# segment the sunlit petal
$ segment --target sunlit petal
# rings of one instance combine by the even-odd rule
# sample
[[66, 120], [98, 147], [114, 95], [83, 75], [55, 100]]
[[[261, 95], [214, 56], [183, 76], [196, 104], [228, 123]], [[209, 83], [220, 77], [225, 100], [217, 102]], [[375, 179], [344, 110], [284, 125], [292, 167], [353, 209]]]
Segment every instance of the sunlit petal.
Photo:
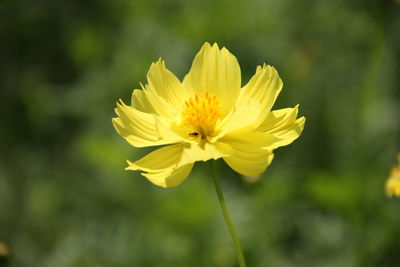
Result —
[[270, 112], [267, 117], [257, 129], [257, 131], [267, 132], [273, 134], [282, 139], [275, 144], [274, 148], [287, 145], [291, 143], [300, 136], [304, 127], [305, 121], [305, 117], [303, 117], [296, 119], [298, 111], [298, 105], [294, 108], [289, 108], [277, 110]]
[[216, 135], [209, 138], [210, 142], [214, 142], [227, 134], [231, 132], [244, 132], [248, 132], [253, 130], [257, 127], [256, 122], [258, 121], [258, 117], [254, 114], [259, 114], [261, 107], [259, 102], [254, 99], [244, 99], [243, 97], [242, 101], [238, 102], [234, 108], [225, 118], [217, 123], [216, 128]]
[[280, 140], [280, 139], [271, 134], [256, 132], [253, 132], [245, 134], [226, 136], [219, 141], [221, 141], [231, 146], [234, 152], [228, 157], [224, 157], [224, 161], [233, 169], [240, 174], [248, 176], [255, 176], [260, 174], [265, 171], [268, 166], [272, 161], [273, 157], [272, 151], [264, 148], [266, 147], [270, 147]]
[[254, 75], [246, 85], [241, 89], [239, 97], [237, 101], [248, 101], [248, 99], [253, 99], [257, 101], [260, 106], [258, 114], [253, 114], [253, 116], [257, 117], [256, 124], [260, 124], [266, 118], [282, 88], [283, 84], [276, 70], [272, 67], [264, 64], [262, 67], [258, 66], [256, 72]]
[[176, 76], [167, 69], [164, 61], [160, 59], [155, 63], [152, 64], [149, 71], [147, 75], [148, 83], [148, 90], [155, 92], [159, 96], [163, 98], [172, 108], [176, 108], [180, 112], [179, 108], [183, 105], [186, 95], [179, 80], [176, 77]]
[[193, 167], [193, 163], [174, 169], [176, 168], [171, 168], [163, 171], [157, 172], [158, 171], [154, 172], [143, 173], [141, 174], [149, 180], [149, 181], [158, 186], [167, 188], [172, 187], [174, 187], [182, 183], [187, 177], [191, 171]]
[[222, 157], [229, 156], [233, 151], [232, 147], [225, 143], [218, 142], [211, 144], [204, 141], [199, 144], [191, 144], [190, 147], [186, 147], [183, 151], [182, 157], [180, 160], [179, 166], [197, 161], [207, 161], [211, 159], [215, 160]]
[[[211, 144], [206, 142], [201, 144], [177, 144], [163, 147], [148, 154], [135, 162], [128, 161], [129, 166], [125, 169], [130, 170], [137, 170], [142, 171], [142, 175], [149, 179], [153, 183], [165, 187], [170, 187], [175, 186], [182, 182], [187, 176], [186, 172], [191, 170], [193, 163], [197, 161], [206, 161], [212, 159], [217, 159], [231, 154], [233, 150], [229, 145], [221, 143]], [[186, 167], [190, 165], [190, 169]]]
[[188, 92], [193, 94], [196, 93], [202, 95], [207, 91], [212, 94], [217, 96], [221, 100], [222, 106], [222, 111], [225, 115], [232, 108], [239, 93], [241, 85], [241, 74], [240, 67], [235, 56], [234, 56], [225, 48], [219, 49], [218, 45], [215, 42], [212, 47], [209, 43], [205, 43], [195, 58], [189, 72], [185, 77], [183, 83], [184, 87]]
[[128, 141], [132, 145], [136, 147], [142, 147], [169, 144], [178, 142], [183, 139], [166, 128], [161, 122], [157, 120], [155, 115], [139, 111], [130, 106], [126, 106], [121, 100], [117, 105], [116, 112], [119, 117], [112, 120], [114, 126], [118, 133]]

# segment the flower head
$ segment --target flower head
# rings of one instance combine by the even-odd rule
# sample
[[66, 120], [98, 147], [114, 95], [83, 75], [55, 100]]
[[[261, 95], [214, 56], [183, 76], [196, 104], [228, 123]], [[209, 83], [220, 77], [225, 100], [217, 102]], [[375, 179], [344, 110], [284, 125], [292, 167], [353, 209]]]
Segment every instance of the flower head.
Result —
[[113, 123], [118, 133], [134, 147], [141, 147], [167, 145], [134, 162], [128, 161], [127, 170], [137, 170], [154, 184], [164, 187], [172, 187], [181, 183], [189, 174], [195, 162], [221, 158], [235, 171], [245, 176], [256, 176], [264, 172], [273, 159], [273, 150], [291, 143], [301, 134], [305, 121], [305, 117], [297, 118], [298, 106], [270, 111], [282, 87], [282, 81], [274, 68], [265, 64], [257, 67], [255, 74], [245, 86], [241, 87], [241, 72], [236, 58], [225, 48], [220, 49], [216, 43], [212, 45], [205, 43], [195, 58], [189, 72], [181, 82], [167, 69], [162, 59], [152, 64], [147, 75], [148, 84], [141, 85], [142, 89], [133, 90], [131, 105], [126, 105], [121, 99], [117, 104], [116, 113], [119, 117], [113, 118]]
[[395, 196], [400, 197], [400, 153], [399, 153], [397, 158], [398, 160], [398, 165], [392, 168], [390, 175], [386, 182], [386, 194], [390, 197]]

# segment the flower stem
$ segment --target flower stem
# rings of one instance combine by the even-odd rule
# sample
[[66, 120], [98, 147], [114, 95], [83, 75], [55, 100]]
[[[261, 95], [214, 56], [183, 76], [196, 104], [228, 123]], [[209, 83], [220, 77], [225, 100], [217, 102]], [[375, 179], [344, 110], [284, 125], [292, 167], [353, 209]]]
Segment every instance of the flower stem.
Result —
[[232, 222], [227, 209], [222, 190], [220, 184], [214, 160], [210, 160], [212, 175], [213, 180], [220, 205], [224, 218], [230, 232], [233, 241], [235, 246], [237, 259], [240, 267], [246, 267], [246, 265], [243, 253], [241, 247], [240, 242]]

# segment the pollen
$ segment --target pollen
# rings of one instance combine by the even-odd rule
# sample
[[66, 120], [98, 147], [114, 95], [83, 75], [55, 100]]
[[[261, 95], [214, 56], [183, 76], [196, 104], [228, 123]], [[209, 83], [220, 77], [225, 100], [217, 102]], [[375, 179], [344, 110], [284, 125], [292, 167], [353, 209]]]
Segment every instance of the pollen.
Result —
[[216, 95], [211, 94], [206, 91], [203, 97], [197, 93], [186, 101], [184, 107], [182, 114], [183, 124], [189, 126], [198, 132], [195, 132], [203, 137], [208, 135], [214, 131], [215, 125], [218, 120], [222, 117], [222, 114], [219, 100]]

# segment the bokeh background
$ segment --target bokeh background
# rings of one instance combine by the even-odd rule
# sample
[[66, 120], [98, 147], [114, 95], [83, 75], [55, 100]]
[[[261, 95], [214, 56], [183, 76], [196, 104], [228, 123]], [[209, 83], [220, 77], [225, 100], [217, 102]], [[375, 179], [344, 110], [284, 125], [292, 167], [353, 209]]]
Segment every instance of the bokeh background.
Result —
[[285, 83], [275, 109], [300, 104], [300, 114], [308, 118], [301, 137], [291, 145], [278, 150], [270, 169], [257, 181], [241, 177], [219, 161], [222, 184], [249, 266], [270, 267], [373, 267], [400, 267], [400, 200], [385, 197], [384, 183], [400, 149], [400, 2], [392, 0], [334, 0], [330, 1], [302, 0], [253, 0], [187, 1], [169, 0], [118, 1], [95, 0], [46, 1], [2, 0], [0, 6], [0, 266], [34, 266], [57, 267], [88, 266], [237, 267], [233, 247], [219, 208], [207, 165], [201, 162], [181, 186], [171, 189], [157, 188], [137, 173], [124, 171], [127, 159], [135, 160], [151, 150], [131, 148], [114, 130], [111, 123], [116, 101], [120, 98], [129, 103], [131, 91], [145, 81], [150, 63], [162, 57], [172, 71], [182, 78], [189, 68], [194, 56], [205, 41], [214, 42], [227, 47], [240, 61], [244, 83], [254, 72], [256, 66], [265, 62], [276, 67]]

